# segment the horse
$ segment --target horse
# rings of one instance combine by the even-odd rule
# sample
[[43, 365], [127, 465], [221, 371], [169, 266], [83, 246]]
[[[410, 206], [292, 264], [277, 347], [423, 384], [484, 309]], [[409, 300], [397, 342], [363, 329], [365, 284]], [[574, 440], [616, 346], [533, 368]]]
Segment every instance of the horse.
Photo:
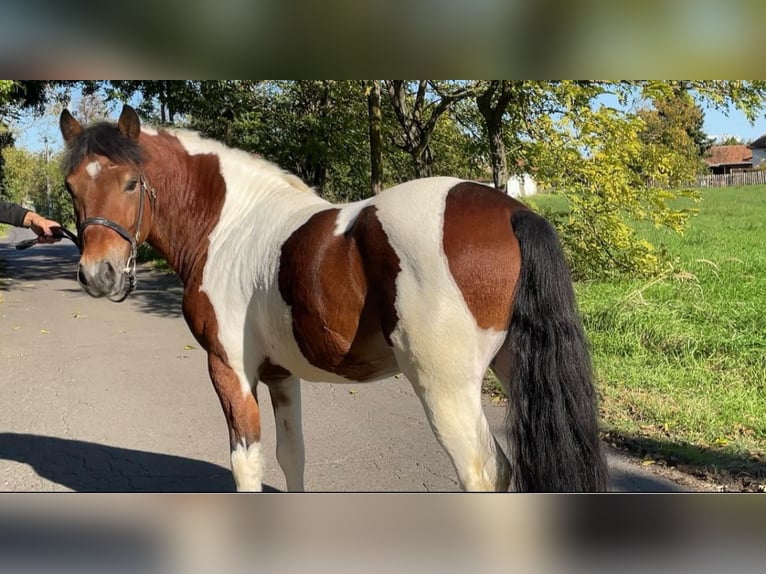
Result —
[[[595, 491], [607, 489], [607, 472], [598, 435], [597, 403], [587, 342], [577, 309], [572, 283], [559, 238], [550, 223], [518, 201], [491, 187], [450, 177], [420, 179], [397, 185], [365, 200], [339, 205], [328, 202], [295, 176], [264, 159], [186, 130], [142, 126], [134, 109], [125, 105], [116, 123], [102, 121], [84, 127], [65, 108], [59, 122], [66, 148], [63, 170], [75, 212], [81, 248], [77, 279], [88, 295], [122, 301], [135, 287], [137, 247], [145, 241], [163, 256], [183, 282], [182, 312], [192, 334], [207, 353], [208, 372], [228, 424], [231, 466], [237, 491], [257, 491], [262, 489], [261, 415], [256, 390], [261, 383], [269, 389], [276, 424], [276, 457], [290, 491], [304, 490], [304, 457], [300, 381], [343, 383], [376, 381], [401, 373], [410, 381], [439, 443], [450, 457], [462, 490]], [[491, 432], [482, 408], [482, 380], [490, 367], [508, 393], [507, 456]]]

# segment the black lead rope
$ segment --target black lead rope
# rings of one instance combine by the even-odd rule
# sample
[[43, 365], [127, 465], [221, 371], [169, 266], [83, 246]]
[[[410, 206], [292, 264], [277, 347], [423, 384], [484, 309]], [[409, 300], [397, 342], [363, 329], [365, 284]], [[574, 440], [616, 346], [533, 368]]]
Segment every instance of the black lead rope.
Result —
[[[70, 240], [81, 250], [79, 238], [74, 232], [62, 227], [52, 228], [52, 236], [55, 238], [66, 238]], [[14, 247], [18, 250], [24, 250], [38, 243], [38, 237], [28, 239], [16, 243]]]

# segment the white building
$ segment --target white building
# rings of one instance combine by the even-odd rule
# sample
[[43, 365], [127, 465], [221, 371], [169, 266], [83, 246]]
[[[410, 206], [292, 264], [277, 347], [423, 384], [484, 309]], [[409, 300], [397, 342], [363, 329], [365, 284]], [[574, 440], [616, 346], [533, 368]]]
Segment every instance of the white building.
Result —
[[511, 176], [508, 181], [506, 187], [506, 192], [509, 196], [517, 198], [531, 196], [537, 194], [537, 183], [528, 173], [516, 176]]
[[749, 145], [747, 146], [752, 152], [752, 169], [757, 169], [766, 167], [766, 143], [766, 134], [757, 139]]

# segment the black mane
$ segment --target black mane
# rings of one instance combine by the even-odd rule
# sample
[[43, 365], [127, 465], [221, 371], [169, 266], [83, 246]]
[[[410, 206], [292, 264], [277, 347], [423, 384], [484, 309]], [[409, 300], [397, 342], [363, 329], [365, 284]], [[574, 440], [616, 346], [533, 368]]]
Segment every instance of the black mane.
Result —
[[92, 154], [102, 155], [117, 163], [123, 163], [127, 162], [140, 165], [143, 159], [141, 148], [137, 140], [129, 138], [121, 133], [114, 123], [100, 122], [86, 128], [72, 140], [68, 144], [62, 167], [65, 174], [69, 173], [79, 165], [87, 155]]

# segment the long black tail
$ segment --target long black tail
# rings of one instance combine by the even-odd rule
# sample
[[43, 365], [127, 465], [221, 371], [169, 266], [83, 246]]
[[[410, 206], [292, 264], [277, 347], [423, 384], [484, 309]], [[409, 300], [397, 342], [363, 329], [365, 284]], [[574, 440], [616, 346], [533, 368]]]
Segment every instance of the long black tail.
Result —
[[507, 427], [515, 489], [523, 491], [600, 491], [608, 487], [608, 474], [600, 447], [595, 389], [593, 385], [588, 345], [577, 310], [571, 278], [557, 234], [545, 219], [531, 211], [521, 210], [512, 214], [511, 223], [520, 245], [522, 263], [507, 340], [511, 356], [511, 373]]

